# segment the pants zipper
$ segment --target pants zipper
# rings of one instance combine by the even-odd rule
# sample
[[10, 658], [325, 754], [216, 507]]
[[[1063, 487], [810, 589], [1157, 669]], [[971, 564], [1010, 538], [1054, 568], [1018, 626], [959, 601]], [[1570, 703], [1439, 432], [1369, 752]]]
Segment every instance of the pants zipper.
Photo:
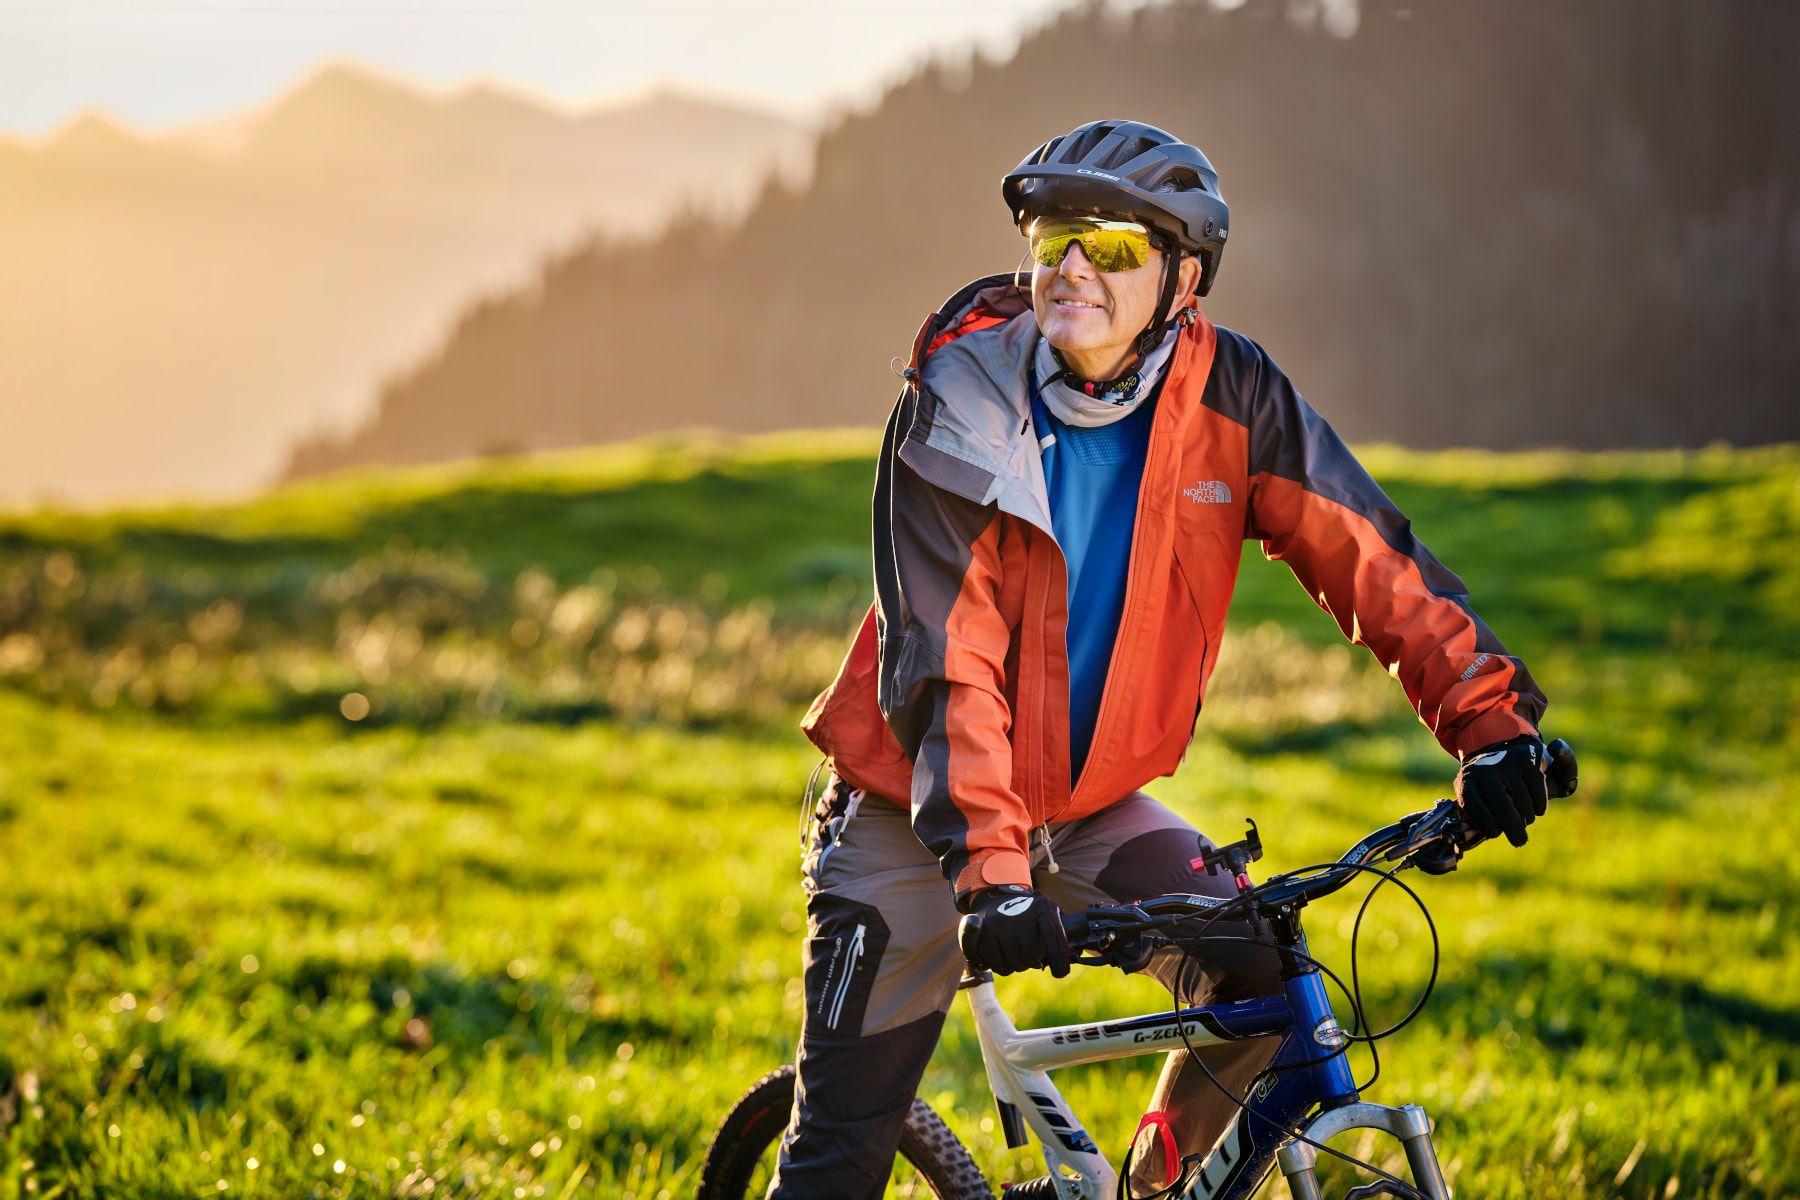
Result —
[[846, 954], [842, 973], [827, 1020], [827, 1027], [833, 1029], [837, 1027], [845, 999], [856, 968], [864, 951], [864, 939], [866, 931], [866, 925], [858, 923], [853, 932], [849, 948]]

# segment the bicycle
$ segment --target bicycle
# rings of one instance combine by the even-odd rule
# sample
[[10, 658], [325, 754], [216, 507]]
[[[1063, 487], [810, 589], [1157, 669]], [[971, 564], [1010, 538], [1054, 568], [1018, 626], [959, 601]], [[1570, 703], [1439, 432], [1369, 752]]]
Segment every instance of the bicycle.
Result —
[[[1114, 1170], [1046, 1074], [1052, 1069], [1166, 1051], [1178, 1042], [1192, 1055], [1201, 1046], [1254, 1037], [1280, 1038], [1269, 1067], [1255, 1078], [1236, 1115], [1209, 1151], [1164, 1164], [1174, 1180], [1153, 1196], [1170, 1200], [1247, 1200], [1277, 1163], [1295, 1200], [1322, 1200], [1314, 1166], [1321, 1151], [1347, 1160], [1377, 1178], [1347, 1191], [1342, 1200], [1388, 1195], [1414, 1200], [1450, 1200], [1424, 1109], [1415, 1104], [1388, 1106], [1363, 1101], [1346, 1057], [1352, 1043], [1372, 1044], [1400, 1029], [1422, 1010], [1437, 975], [1436, 931], [1422, 900], [1396, 875], [1414, 865], [1433, 875], [1450, 872], [1483, 838], [1462, 823], [1456, 801], [1443, 800], [1365, 836], [1336, 860], [1249, 883], [1247, 865], [1261, 857], [1261, 840], [1253, 821], [1245, 839], [1205, 852], [1207, 870], [1230, 872], [1239, 891], [1228, 899], [1176, 894], [1064, 915], [1074, 962], [1137, 968], [1164, 944], [1190, 949], [1221, 937], [1205, 931], [1220, 919], [1248, 919], [1267, 934], [1283, 960], [1283, 993], [1226, 1004], [1183, 1008], [1114, 1020], [1019, 1031], [999, 1002], [990, 972], [971, 968], [962, 978], [1007, 1147], [1018, 1149], [1037, 1136], [1058, 1200], [1106, 1200], [1125, 1193]], [[1376, 888], [1393, 881], [1424, 911], [1433, 939], [1433, 968], [1424, 992], [1408, 1014], [1388, 1030], [1373, 1032], [1364, 1018], [1355, 969], [1356, 930], [1352, 934], [1352, 987], [1346, 985], [1308, 953], [1300, 913], [1365, 874], [1378, 878], [1357, 916], [1358, 927]], [[740, 1200], [763, 1195], [794, 1094], [792, 1065], [766, 1075], [734, 1106], [709, 1149], [700, 1180], [700, 1200]], [[967, 1150], [923, 1100], [914, 1099], [901, 1142], [894, 1194], [938, 1196], [941, 1200], [992, 1200], [993, 1194]], [[1399, 1140], [1412, 1178], [1409, 1182], [1323, 1143], [1360, 1128]], [[1574, 793], [1577, 777], [1574, 751], [1560, 738], [1547, 748], [1549, 794], [1559, 798]], [[1356, 1020], [1348, 1031], [1338, 1021], [1322, 977], [1331, 977], [1349, 1000]], [[970, 918], [963, 923], [963, 946], [969, 946]]]

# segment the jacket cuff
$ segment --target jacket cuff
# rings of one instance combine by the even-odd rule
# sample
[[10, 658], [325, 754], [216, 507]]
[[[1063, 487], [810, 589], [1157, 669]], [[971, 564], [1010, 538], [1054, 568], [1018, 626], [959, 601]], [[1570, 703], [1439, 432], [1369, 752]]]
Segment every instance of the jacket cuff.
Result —
[[989, 849], [975, 852], [953, 882], [954, 889], [959, 896], [993, 886], [1004, 884], [1031, 886], [1030, 865], [1026, 855], [1018, 851], [1002, 849]]
[[1460, 759], [1484, 748], [1523, 735], [1541, 737], [1530, 722], [1519, 716], [1510, 708], [1493, 711], [1483, 715], [1460, 730], [1449, 749]]

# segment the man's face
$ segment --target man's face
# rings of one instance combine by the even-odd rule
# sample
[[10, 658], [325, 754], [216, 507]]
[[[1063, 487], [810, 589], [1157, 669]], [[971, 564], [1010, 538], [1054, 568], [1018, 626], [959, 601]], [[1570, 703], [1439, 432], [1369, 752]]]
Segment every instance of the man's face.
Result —
[[[1165, 262], [1164, 252], [1153, 248], [1143, 266], [1111, 272], [1097, 271], [1077, 240], [1057, 266], [1035, 265], [1032, 280], [1032, 302], [1039, 329], [1076, 372], [1089, 379], [1109, 379], [1130, 365], [1136, 338], [1152, 320], [1160, 296]], [[1199, 278], [1198, 260], [1183, 263], [1176, 296], [1177, 309], [1187, 302]]]

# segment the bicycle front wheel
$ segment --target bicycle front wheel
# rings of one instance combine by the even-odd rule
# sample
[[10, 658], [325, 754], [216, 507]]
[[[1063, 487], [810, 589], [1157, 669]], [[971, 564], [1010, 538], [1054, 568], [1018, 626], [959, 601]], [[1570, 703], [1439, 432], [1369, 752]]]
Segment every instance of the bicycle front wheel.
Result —
[[[732, 1108], [708, 1150], [699, 1183], [698, 1200], [762, 1200], [773, 1177], [780, 1139], [790, 1119], [795, 1089], [794, 1067], [789, 1064], [759, 1079]], [[955, 1135], [922, 1099], [915, 1098], [907, 1116], [886, 1197], [898, 1199], [936, 1197], [942, 1200], [994, 1200], [984, 1176]]]

